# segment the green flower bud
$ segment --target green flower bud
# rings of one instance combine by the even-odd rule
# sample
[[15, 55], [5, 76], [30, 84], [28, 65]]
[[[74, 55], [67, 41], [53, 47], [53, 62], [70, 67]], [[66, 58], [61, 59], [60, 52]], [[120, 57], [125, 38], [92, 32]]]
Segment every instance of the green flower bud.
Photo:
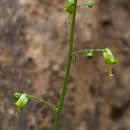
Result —
[[22, 94], [17, 92], [16, 91], [13, 95], [14, 100], [15, 99], [19, 99], [20, 98]]
[[65, 11], [69, 13], [70, 14], [74, 13], [73, 12], [73, 4], [69, 4], [64, 7]]
[[74, 0], [68, 0], [68, 2], [66, 6], [64, 7], [65, 11], [69, 13], [70, 14], [74, 13], [73, 12]]
[[23, 106], [24, 107], [25, 107], [28, 101], [28, 99], [29, 99], [27, 94], [22, 94], [19, 98], [16, 103], [13, 104], [16, 106], [17, 110], [17, 112], [19, 112]]
[[89, 8], [92, 8], [94, 4], [93, 2], [88, 2], [87, 5]]
[[91, 51], [87, 53], [86, 56], [88, 59], [92, 59], [94, 55], [93, 56], [93, 51]]
[[116, 60], [110, 49], [109, 48], [105, 48], [103, 54], [105, 63], [110, 65], [115, 64], [118, 62], [117, 58]]
[[108, 72], [110, 78], [111, 78], [115, 75], [112, 74], [112, 65], [117, 63], [118, 62], [117, 58], [116, 60], [112, 52], [109, 48], [105, 48], [103, 54], [105, 63], [108, 65], [107, 73]]

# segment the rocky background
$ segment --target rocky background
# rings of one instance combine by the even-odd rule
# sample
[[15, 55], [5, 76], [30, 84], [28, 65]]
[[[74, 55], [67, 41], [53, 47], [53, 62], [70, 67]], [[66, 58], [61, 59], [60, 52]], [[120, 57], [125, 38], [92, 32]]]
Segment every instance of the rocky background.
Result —
[[[35, 96], [42, 98], [57, 106], [62, 87], [67, 57], [69, 36], [70, 25], [67, 24], [67, 14], [63, 8], [67, 0], [0, 0], [0, 130], [52, 130], [55, 118], [55, 112], [46, 106], [35, 101], [30, 101], [27, 106], [28, 107], [23, 108], [19, 115], [16, 117], [16, 110], [12, 104], [14, 101], [12, 95], [15, 91], [20, 92], [25, 92]], [[95, 0], [96, 5], [93, 9], [89, 9], [86, 7], [79, 8], [77, 15], [77, 19], [74, 50], [89, 48], [101, 48], [110, 47], [115, 55], [119, 60], [119, 63], [113, 67], [114, 78], [110, 79], [107, 74], [104, 73], [104, 63], [103, 58], [99, 53], [91, 60], [87, 60], [84, 55], [79, 55], [77, 64], [73, 61], [68, 88], [68, 92], [65, 101], [64, 110], [62, 114], [62, 119], [60, 123], [60, 130], [130, 130], [130, 60], [130, 11], [130, 0]]]

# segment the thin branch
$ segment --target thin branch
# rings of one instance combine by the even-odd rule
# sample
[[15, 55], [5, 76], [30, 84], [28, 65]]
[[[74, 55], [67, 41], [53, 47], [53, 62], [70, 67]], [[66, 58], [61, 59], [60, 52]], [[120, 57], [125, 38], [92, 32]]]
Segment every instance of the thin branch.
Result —
[[41, 103], [43, 103], [47, 105], [53, 109], [53, 110], [57, 111], [57, 107], [53, 105], [42, 99], [32, 96], [28, 95], [29, 98], [40, 102]]
[[94, 52], [104, 52], [104, 49], [86, 49], [82, 50], [74, 51], [72, 54], [72, 56], [75, 56], [82, 53], [85, 53], [93, 51]]

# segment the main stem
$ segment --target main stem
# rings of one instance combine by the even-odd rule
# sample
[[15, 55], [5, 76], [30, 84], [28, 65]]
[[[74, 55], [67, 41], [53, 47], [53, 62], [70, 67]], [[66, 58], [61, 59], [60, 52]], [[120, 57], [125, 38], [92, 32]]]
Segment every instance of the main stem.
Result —
[[73, 45], [74, 37], [75, 27], [76, 15], [77, 1], [78, 0], [74, 0], [73, 17], [72, 15], [72, 19], [71, 30], [70, 36], [69, 51], [68, 60], [66, 70], [64, 81], [64, 82], [61, 95], [60, 98], [59, 104], [58, 107], [56, 119], [55, 123], [54, 130], [58, 130], [59, 126], [59, 123], [60, 119], [63, 106], [64, 99], [66, 94], [67, 89], [67, 85], [70, 71], [72, 59], [72, 53]]

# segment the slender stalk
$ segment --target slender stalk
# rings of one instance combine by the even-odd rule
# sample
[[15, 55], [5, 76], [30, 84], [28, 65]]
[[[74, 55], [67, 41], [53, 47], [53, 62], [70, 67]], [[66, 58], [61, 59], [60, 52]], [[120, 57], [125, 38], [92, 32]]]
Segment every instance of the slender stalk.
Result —
[[85, 53], [93, 51], [94, 52], [103, 52], [105, 50], [103, 49], [86, 49], [82, 50], [79, 50], [72, 53], [72, 56], [75, 56], [82, 53]]
[[86, 3], [81, 3], [78, 5], [77, 6], [78, 8], [82, 6], [87, 6], [88, 4], [88, 2], [84, 2]]
[[61, 95], [60, 97], [60, 101], [59, 102], [57, 114], [55, 123], [54, 130], [58, 130], [59, 126], [59, 123], [60, 119], [63, 106], [64, 99], [66, 94], [67, 89], [67, 85], [70, 71], [72, 59], [72, 53], [73, 45], [74, 37], [75, 27], [76, 15], [77, 1], [78, 0], [74, 0], [73, 17], [72, 15], [72, 19], [71, 30], [70, 36], [69, 51], [68, 59], [67, 64], [66, 71], [65, 75], [64, 82]]
[[57, 111], [59, 109], [55, 108], [57, 107], [53, 105], [42, 99], [28, 95], [29, 98], [40, 102], [41, 103], [43, 103], [47, 105], [53, 109], [53, 110]]

